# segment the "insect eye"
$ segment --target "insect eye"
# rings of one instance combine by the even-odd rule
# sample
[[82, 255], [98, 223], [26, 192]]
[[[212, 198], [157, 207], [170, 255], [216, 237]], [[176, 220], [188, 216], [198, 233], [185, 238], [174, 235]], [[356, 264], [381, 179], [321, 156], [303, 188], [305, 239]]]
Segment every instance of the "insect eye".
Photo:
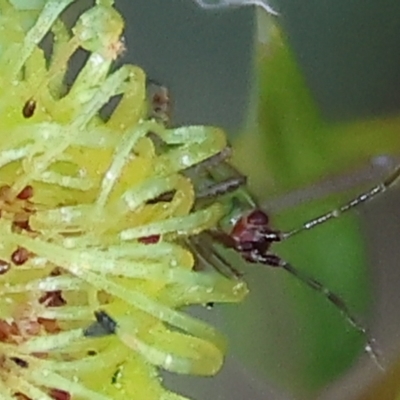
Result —
[[247, 218], [247, 222], [250, 224], [258, 226], [264, 226], [268, 225], [269, 221], [269, 219], [266, 213], [260, 210], [256, 209], [249, 214]]

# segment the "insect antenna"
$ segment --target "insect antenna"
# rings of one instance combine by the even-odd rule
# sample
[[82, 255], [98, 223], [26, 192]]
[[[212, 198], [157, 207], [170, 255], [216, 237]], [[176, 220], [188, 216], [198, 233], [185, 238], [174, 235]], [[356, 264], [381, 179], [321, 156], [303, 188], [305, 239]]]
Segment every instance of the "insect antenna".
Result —
[[[320, 293], [341, 312], [348, 322], [351, 325], [366, 338], [365, 350], [370, 357], [379, 368], [379, 369], [384, 370], [380, 360], [380, 356], [375, 344], [375, 339], [371, 336], [366, 328], [351, 312], [343, 299], [335, 293], [330, 290], [317, 280], [298, 270], [290, 264], [276, 256], [272, 254], [266, 254], [264, 262], [258, 257], [260, 262], [269, 265], [280, 267], [288, 272], [297, 279], [315, 291]], [[400, 165], [394, 169], [394, 170], [388, 177], [378, 184], [347, 202], [341, 206], [304, 223], [301, 226], [290, 231], [281, 233], [281, 241], [284, 241], [291, 237], [300, 233], [314, 228], [342, 215], [347, 212], [381, 195], [397, 183], [400, 178]]]
[[367, 191], [360, 194], [356, 197], [341, 206], [304, 223], [299, 227], [290, 231], [282, 233], [282, 240], [286, 239], [307, 230], [313, 229], [315, 227], [323, 224], [332, 219], [340, 217], [343, 214], [377, 197], [396, 184], [400, 177], [400, 164], [387, 178]]

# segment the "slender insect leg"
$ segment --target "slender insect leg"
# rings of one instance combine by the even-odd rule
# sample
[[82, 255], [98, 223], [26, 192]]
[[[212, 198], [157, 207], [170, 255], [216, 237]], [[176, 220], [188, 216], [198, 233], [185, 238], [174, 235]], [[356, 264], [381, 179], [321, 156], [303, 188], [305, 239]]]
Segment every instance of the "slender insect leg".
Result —
[[[212, 268], [222, 275], [229, 278], [229, 276], [227, 276], [226, 272], [223, 267], [219, 264], [218, 263], [214, 263], [212, 259], [211, 260], [212, 253], [209, 253], [209, 250], [204, 248], [197, 240], [192, 238], [188, 243], [188, 247], [197, 255], [197, 261], [198, 261], [205, 266], [212, 266]], [[197, 266], [196, 270], [201, 270], [204, 268]]]
[[[214, 249], [210, 245], [209, 250], [213, 256], [213, 258], [217, 260], [220, 264], [225, 266], [231, 273], [235, 278], [239, 279], [243, 277], [243, 273], [237, 269], [230, 263], [218, 253], [214, 251]], [[230, 275], [229, 278], [231, 277]]]
[[247, 178], [225, 161], [232, 155], [232, 149], [226, 146], [223, 150], [216, 154], [201, 162], [195, 166], [188, 169], [185, 172], [194, 182], [198, 176], [205, 172], [211, 182], [211, 184], [207, 186], [198, 188], [196, 191], [196, 199], [202, 199], [213, 198], [230, 193], [247, 183]]
[[185, 172], [189, 174], [190, 175], [195, 174], [193, 175], [199, 174], [202, 170], [212, 168], [217, 166], [227, 160], [232, 154], [232, 148], [230, 147], [226, 147], [221, 150], [221, 151], [193, 166], [186, 169]]
[[323, 296], [335, 307], [340, 311], [350, 325], [352, 326], [366, 338], [365, 350], [370, 357], [378, 367], [381, 370], [385, 370], [384, 369], [380, 361], [380, 355], [375, 343], [375, 339], [370, 336], [367, 329], [351, 312], [343, 299], [326, 287], [319, 281], [298, 270], [290, 264], [274, 254], [269, 253], [264, 255], [258, 254], [255, 260], [257, 262], [274, 267], [278, 267], [283, 269], [310, 288]]
[[245, 176], [235, 177], [229, 178], [221, 182], [216, 183], [205, 188], [201, 189], [196, 192], [196, 199], [214, 198], [234, 191], [240, 187], [246, 184], [247, 180]]
[[358, 206], [380, 195], [397, 183], [400, 178], [400, 165], [387, 178], [377, 185], [367, 191], [362, 193], [353, 199], [339, 207], [324, 214], [305, 223], [300, 227], [287, 232], [282, 233], [283, 240], [295, 235], [303, 231], [309, 230], [330, 220], [336, 218]]
[[[197, 237], [190, 240], [189, 246], [194, 250], [195, 254], [197, 254], [199, 261], [206, 265], [208, 265], [215, 269], [224, 276], [228, 278], [232, 278], [232, 276], [237, 279], [241, 278], [243, 274], [235, 268], [223, 257], [213, 248], [214, 237], [209, 236], [206, 232]], [[227, 235], [228, 239], [230, 237]]]

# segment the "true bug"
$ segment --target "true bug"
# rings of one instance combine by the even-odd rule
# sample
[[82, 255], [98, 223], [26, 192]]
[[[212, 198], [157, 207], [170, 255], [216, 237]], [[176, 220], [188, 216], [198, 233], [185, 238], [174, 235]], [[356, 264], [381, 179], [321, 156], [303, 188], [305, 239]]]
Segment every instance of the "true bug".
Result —
[[[245, 187], [246, 180], [227, 160], [231, 154], [231, 150], [227, 148], [220, 153], [185, 171], [194, 183], [197, 196], [197, 201], [195, 207], [201, 207], [211, 199], [220, 196], [228, 195], [232, 206], [232, 212], [228, 219], [221, 223], [218, 228], [204, 232], [194, 238], [187, 241], [187, 245], [193, 250], [201, 264], [210, 266], [235, 279], [240, 279], [242, 274], [227, 261], [217, 248], [215, 244], [221, 244], [226, 248], [234, 250], [248, 263], [259, 264], [283, 269], [310, 288], [325, 297], [345, 318], [350, 325], [364, 336], [366, 341], [365, 350], [379, 368], [383, 369], [374, 338], [370, 336], [367, 328], [354, 316], [343, 298], [329, 289], [319, 281], [299, 270], [273, 252], [273, 246], [275, 242], [282, 242], [304, 231], [313, 229], [330, 221], [380, 195], [397, 183], [400, 178], [400, 166], [396, 167], [388, 177], [373, 187], [340, 206], [317, 217], [305, 222], [298, 227], [286, 232], [274, 229], [270, 224], [269, 214], [262, 210]], [[169, 121], [169, 114], [162, 114], [150, 113], [161, 122]], [[162, 87], [163, 94], [167, 93], [166, 88]], [[166, 197], [159, 201], [169, 201]], [[169, 95], [164, 96], [169, 99]]]
[[248, 263], [260, 264], [285, 270], [310, 288], [324, 296], [327, 300], [339, 310], [351, 326], [365, 336], [366, 340], [365, 350], [379, 368], [383, 369], [375, 343], [375, 339], [371, 337], [366, 327], [353, 314], [343, 298], [332, 291], [322, 283], [298, 269], [273, 252], [274, 243], [284, 241], [305, 231], [313, 229], [341, 216], [351, 210], [380, 195], [397, 183], [400, 178], [400, 167], [398, 165], [388, 177], [376, 185], [336, 208], [305, 222], [298, 227], [288, 231], [282, 231], [274, 229], [270, 222], [270, 217], [265, 211], [261, 209], [244, 188], [239, 188], [232, 194], [231, 201], [235, 202], [231, 217], [217, 229], [211, 230], [202, 234], [197, 238], [196, 251], [204, 261], [222, 271], [230, 270], [234, 277], [240, 278], [241, 273], [234, 268], [220, 254], [214, 245], [218, 243], [236, 252]]

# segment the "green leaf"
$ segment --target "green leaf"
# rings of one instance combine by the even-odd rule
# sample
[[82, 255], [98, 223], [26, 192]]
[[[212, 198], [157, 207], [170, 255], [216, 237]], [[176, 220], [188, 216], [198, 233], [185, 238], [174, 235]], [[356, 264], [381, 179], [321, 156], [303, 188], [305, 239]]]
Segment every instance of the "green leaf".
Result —
[[[262, 199], [267, 198], [266, 193], [281, 194], [303, 187], [332, 175], [346, 173], [375, 155], [396, 153], [400, 150], [399, 118], [355, 122], [343, 124], [324, 121], [309, 91], [290, 47], [279, 29], [273, 25], [269, 25], [270, 39], [258, 55], [258, 81], [259, 89], [257, 129], [247, 130], [236, 142], [236, 163], [249, 176], [253, 191]], [[257, 266], [243, 265], [252, 293], [240, 310], [228, 314], [228, 322], [231, 326], [232, 348], [261, 375], [296, 394], [297, 398], [309, 398], [348, 369], [362, 351], [365, 338], [355, 331], [341, 314], [326, 298], [301, 284], [282, 270]], [[274, 248], [279, 255], [300, 270], [306, 272], [343, 298], [358, 319], [367, 313], [372, 295], [368, 264], [362, 228], [355, 212], [295, 237]], [[352, 194], [334, 196], [324, 201], [312, 201], [294, 210], [288, 210], [273, 218], [274, 226], [284, 230], [298, 227], [304, 222], [336, 207], [351, 198]]]

